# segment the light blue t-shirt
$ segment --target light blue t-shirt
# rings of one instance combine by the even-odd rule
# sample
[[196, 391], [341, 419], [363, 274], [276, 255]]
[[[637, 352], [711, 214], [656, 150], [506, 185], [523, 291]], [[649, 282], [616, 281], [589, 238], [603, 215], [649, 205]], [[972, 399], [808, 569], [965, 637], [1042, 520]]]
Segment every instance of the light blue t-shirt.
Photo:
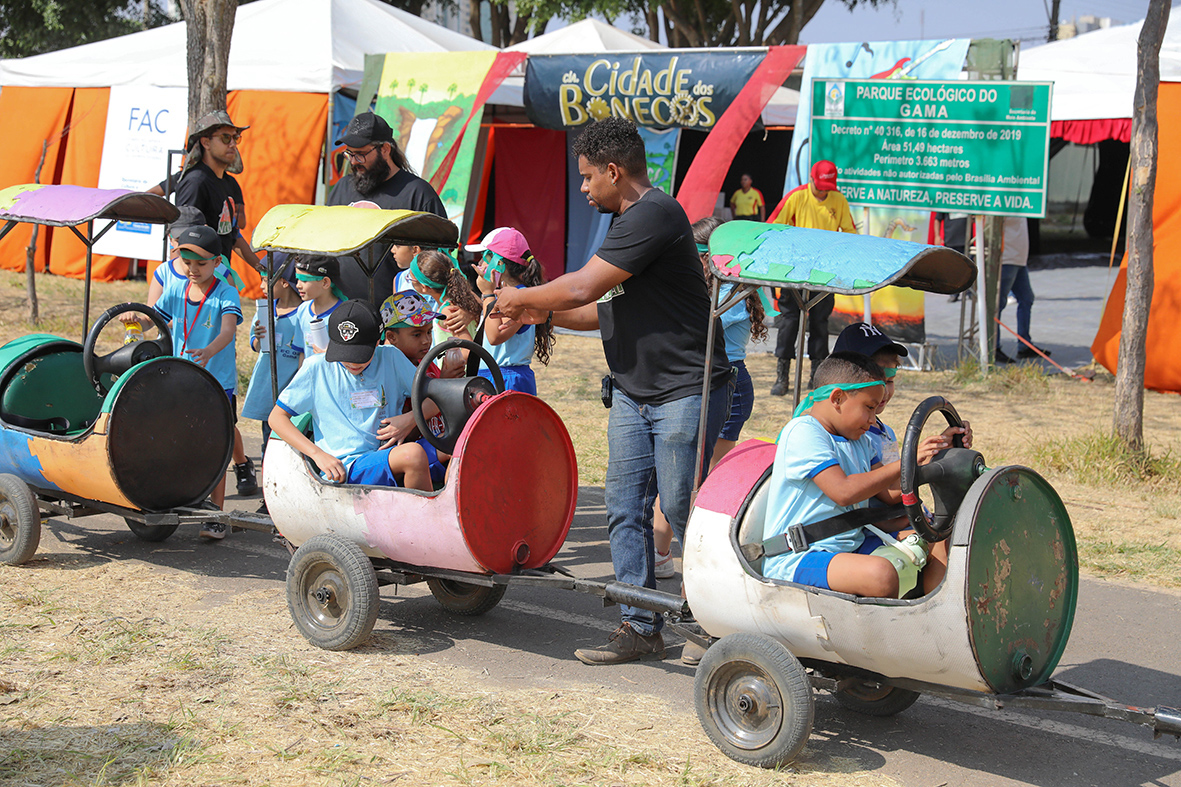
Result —
[[414, 289], [411, 279], [412, 275], [409, 269], [399, 269], [395, 275], [393, 282], [393, 293], [406, 291]]
[[351, 374], [339, 362], [326, 362], [323, 355], [309, 356], [279, 397], [277, 404], [291, 416], [310, 412], [312, 416], [314, 440], [319, 448], [341, 460], [347, 468], [360, 456], [377, 451], [380, 445], [377, 435], [382, 419], [402, 415], [404, 401], [409, 397], [416, 368], [396, 346], [381, 345], [376, 348], [372, 361], [360, 375]]
[[[847, 475], [867, 472], [879, 462], [872, 439], [865, 435], [854, 441], [829, 433], [818, 420], [808, 414], [789, 421], [779, 436], [771, 474], [764, 539], [786, 533], [789, 526], [796, 524], [811, 524], [866, 505], [866, 501], [850, 506], [839, 506], [824, 494], [814, 480], [816, 475], [830, 467], [840, 466]], [[865, 532], [862, 527], [810, 544], [808, 551], [851, 552], [857, 549], [864, 540]], [[765, 559], [762, 575], [769, 578], [792, 581], [796, 567], [804, 553], [787, 553]]]
[[[298, 325], [299, 343], [305, 354], [309, 357], [316, 354], [312, 347], [309, 334], [311, 322], [316, 319], [328, 320], [329, 316], [343, 301], [339, 301], [321, 313], [315, 313], [312, 300], [308, 300], [301, 303], [296, 312], [296, 320]], [[321, 353], [327, 348], [320, 348]]]
[[[880, 457], [881, 464], [887, 464], [900, 460], [900, 445], [893, 430], [879, 419], [873, 427], [867, 432], [867, 436], [874, 442], [876, 456]], [[875, 496], [869, 499], [869, 507], [874, 508], [888, 507], [888, 504]]]
[[[204, 348], [213, 342], [221, 332], [222, 317], [227, 314], [235, 315], [237, 325], [243, 321], [238, 291], [219, 280], [215, 280], [203, 303], [187, 297], [189, 280], [166, 279], [163, 292], [154, 307], [171, 325], [174, 355], [191, 360], [184, 350]], [[205, 367], [227, 391], [234, 392], [237, 388], [237, 376], [235, 343], [232, 339], [221, 351], [208, 360]]]
[[[276, 308], [275, 333], [276, 364], [278, 379], [278, 388], [281, 392], [291, 380], [299, 367], [303, 352], [302, 337], [296, 318], [297, 310], [280, 315], [276, 304], [271, 308]], [[270, 375], [271, 366], [269, 352], [260, 351], [252, 372], [251, 378], [242, 409], [241, 417], [264, 420], [268, 417], [274, 405]], [[250, 336], [259, 323], [257, 311], [250, 325]]]
[[[724, 333], [726, 356], [731, 362], [744, 361], [746, 354], [746, 347], [751, 334], [750, 317], [745, 299], [720, 316]], [[719, 303], [723, 302], [730, 297], [737, 285], [732, 284], [721, 287], [719, 294]]]

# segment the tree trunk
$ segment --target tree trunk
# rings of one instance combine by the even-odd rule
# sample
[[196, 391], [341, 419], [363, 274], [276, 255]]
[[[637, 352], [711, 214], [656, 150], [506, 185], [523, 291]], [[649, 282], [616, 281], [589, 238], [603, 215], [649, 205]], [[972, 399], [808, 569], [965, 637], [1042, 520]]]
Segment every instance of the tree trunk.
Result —
[[1116, 378], [1114, 428], [1116, 436], [1137, 453], [1143, 452], [1143, 409], [1147, 322], [1153, 291], [1153, 232], [1152, 217], [1158, 144], [1157, 103], [1159, 79], [1159, 54], [1170, 11], [1170, 3], [1165, 0], [1151, 0], [1138, 42], [1138, 62], [1130, 149], [1131, 193], [1129, 197], [1126, 287]]
[[472, 1], [470, 5], [469, 18], [470, 34], [475, 40], [483, 41], [482, 27], [481, 22], [481, 3]]
[[[40, 224], [33, 224], [30, 241], [26, 253], [26, 290], [29, 309], [29, 322], [34, 325], [39, 324], [39, 303], [36, 290], [35, 267], [35, 256]], [[49, 142], [44, 140], [39, 162], [35, 170], [33, 182], [39, 184], [41, 173], [46, 156]]]
[[210, 112], [227, 109], [227, 71], [230, 46], [238, 0], [178, 0], [186, 24], [187, 42], [188, 103], [189, 128], [194, 128], [197, 119]]

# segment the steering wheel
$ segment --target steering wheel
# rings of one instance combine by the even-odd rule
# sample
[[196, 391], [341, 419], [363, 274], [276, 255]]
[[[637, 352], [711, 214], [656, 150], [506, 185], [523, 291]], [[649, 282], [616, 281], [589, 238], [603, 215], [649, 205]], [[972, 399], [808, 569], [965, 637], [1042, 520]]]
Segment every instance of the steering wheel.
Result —
[[[474, 342], [461, 339], [451, 339], [432, 347], [419, 366], [413, 381], [411, 393], [411, 407], [418, 429], [426, 440], [439, 451], [452, 453], [466, 422], [483, 401], [505, 390], [502, 372], [488, 351]], [[432, 362], [454, 348], [467, 349], [477, 355], [488, 367], [495, 381], [495, 386], [485, 378], [478, 376], [447, 379], [427, 377], [427, 372]], [[425, 399], [431, 399], [439, 408], [444, 424], [443, 434], [435, 434], [430, 428], [422, 410]]]
[[[105, 375], [110, 374], [117, 377], [136, 365], [145, 361], [172, 354], [172, 337], [166, 321], [155, 309], [139, 303], [123, 303], [109, 308], [98, 317], [86, 337], [82, 352], [85, 373], [98, 393], [104, 395], [110, 390], [104, 379]], [[148, 317], [159, 333], [159, 338], [152, 340], [143, 340], [126, 345], [107, 355], [99, 357], [96, 353], [97, 340], [103, 329], [112, 319], [125, 312], [138, 312]]]
[[[955, 513], [972, 483], [987, 470], [981, 453], [963, 447], [962, 436], [957, 434], [953, 439], [953, 446], [938, 453], [927, 465], [918, 466], [917, 451], [924, 425], [934, 412], [941, 412], [950, 427], [963, 427], [963, 422], [954, 407], [943, 397], [933, 396], [924, 401], [915, 409], [906, 428], [901, 450], [901, 475], [900, 484], [903, 504], [910, 524], [921, 537], [932, 543], [944, 540], [950, 536]], [[933, 496], [933, 515], [926, 514], [916, 490], [922, 485], [930, 485]]]

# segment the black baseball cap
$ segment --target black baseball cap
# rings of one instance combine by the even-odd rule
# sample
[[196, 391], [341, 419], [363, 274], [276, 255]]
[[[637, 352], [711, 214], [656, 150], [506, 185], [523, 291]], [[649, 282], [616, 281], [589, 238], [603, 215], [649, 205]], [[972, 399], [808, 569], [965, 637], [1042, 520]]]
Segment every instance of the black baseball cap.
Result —
[[350, 121], [343, 136], [333, 144], [343, 145], [354, 148], [362, 147], [375, 142], [393, 142], [393, 136], [391, 128], [383, 118], [371, 112], [367, 112], [356, 116]]
[[339, 279], [339, 263], [336, 258], [324, 256], [300, 257], [296, 263], [296, 269], [300, 272], [322, 278], [328, 277], [334, 282]]
[[846, 327], [839, 335], [833, 347], [833, 352], [855, 352], [870, 357], [883, 350], [888, 350], [902, 357], [908, 357], [908, 351], [905, 346], [892, 340], [872, 325], [862, 322], [855, 322]]
[[372, 357], [381, 335], [381, 319], [377, 308], [367, 301], [354, 299], [346, 301], [335, 308], [329, 317], [328, 334], [329, 340], [325, 358], [326, 362], [341, 361], [351, 363], [364, 363], [369, 361]]
[[203, 224], [185, 229], [175, 237], [178, 249], [186, 249], [199, 254], [207, 260], [220, 255], [221, 247], [221, 241], [215, 230]]

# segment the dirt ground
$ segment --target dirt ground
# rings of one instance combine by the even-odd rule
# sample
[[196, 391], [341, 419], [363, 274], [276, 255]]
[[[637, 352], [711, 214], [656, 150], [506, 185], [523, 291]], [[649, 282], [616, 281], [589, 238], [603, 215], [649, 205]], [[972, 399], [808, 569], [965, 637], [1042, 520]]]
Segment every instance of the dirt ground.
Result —
[[[296, 635], [283, 602], [260, 590], [225, 599], [190, 577], [142, 563], [54, 553], [18, 569], [0, 566], [0, 785], [160, 784], [296, 785], [300, 784], [880, 785], [894, 783], [847, 760], [809, 754], [784, 772], [763, 772], [737, 765], [711, 747], [694, 718], [673, 712], [659, 699], [570, 688], [559, 692], [504, 689], [481, 681], [479, 676], [404, 652], [394, 638], [380, 638], [343, 655], [316, 650]], [[958, 382], [954, 371], [902, 374], [885, 419], [901, 432], [914, 406], [931, 394], [945, 395], [973, 425], [976, 444], [990, 466], [1019, 462], [1043, 471], [1062, 495], [1074, 522], [1084, 573], [1171, 588], [1181, 583], [1181, 529], [1175, 517], [1181, 498], [1175, 474], [1145, 481], [1093, 478], [1060, 459], [1077, 441], [1108, 432], [1114, 386], [1015, 372]], [[597, 396], [605, 364], [598, 340], [561, 335], [550, 367], [537, 369], [540, 394], [562, 414], [577, 448], [582, 484], [603, 483], [606, 415]], [[25, 321], [24, 275], [0, 273], [0, 342], [37, 330], [80, 338], [81, 284], [72, 280], [38, 276], [43, 322], [36, 330]], [[759, 354], [748, 359], [756, 390], [755, 413], [743, 436], [773, 439], [789, 416], [790, 400], [769, 397], [775, 359]], [[1181, 399], [1149, 392], [1145, 404], [1145, 431], [1153, 452], [1169, 460], [1181, 454]], [[95, 285], [92, 318], [113, 303], [141, 298], [147, 286], [135, 282]], [[244, 382], [254, 361], [239, 332], [239, 365]], [[105, 348], [119, 340], [113, 328]]]

